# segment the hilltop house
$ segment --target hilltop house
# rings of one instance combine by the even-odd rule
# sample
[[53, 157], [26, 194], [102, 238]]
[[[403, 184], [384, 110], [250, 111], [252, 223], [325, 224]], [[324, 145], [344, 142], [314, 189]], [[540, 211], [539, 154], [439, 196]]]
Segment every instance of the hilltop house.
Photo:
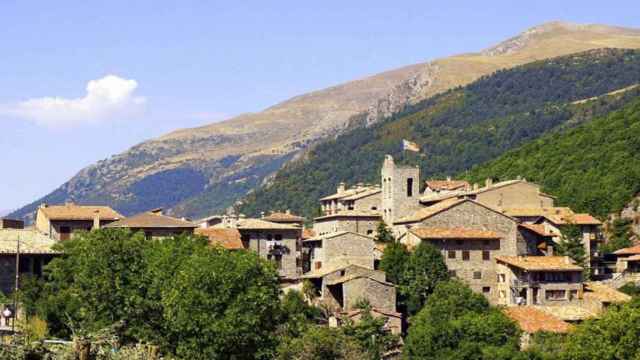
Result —
[[155, 209], [148, 212], [144, 212], [106, 225], [105, 228], [124, 228], [129, 229], [134, 232], [144, 232], [146, 238], [153, 239], [168, 237], [184, 234], [193, 234], [197, 225], [188, 221], [164, 215], [161, 209]]
[[89, 231], [93, 229], [98, 229], [118, 220], [124, 219], [124, 216], [107, 206], [93, 206], [77, 205], [69, 202], [64, 205], [52, 205], [42, 204], [38, 209], [36, 214], [35, 229], [57, 241], [62, 241], [70, 239], [75, 231]]
[[330, 215], [345, 210], [360, 212], [363, 211], [378, 211], [380, 204], [380, 195], [381, 191], [379, 187], [375, 186], [366, 186], [359, 182], [354, 188], [348, 189], [343, 182], [338, 185], [336, 193], [320, 199], [321, 209], [323, 215]]

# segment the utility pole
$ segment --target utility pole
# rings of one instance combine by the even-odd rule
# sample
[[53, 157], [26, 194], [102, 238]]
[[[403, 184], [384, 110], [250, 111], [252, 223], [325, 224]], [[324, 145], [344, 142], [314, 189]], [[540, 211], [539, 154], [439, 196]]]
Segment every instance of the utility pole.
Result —
[[19, 234], [16, 243], [16, 253], [15, 276], [15, 281], [13, 305], [14, 311], [13, 319], [12, 324], [12, 332], [15, 336], [15, 324], [18, 314], [18, 301], [17, 301], [19, 285], [19, 272], [20, 250], [20, 236]]

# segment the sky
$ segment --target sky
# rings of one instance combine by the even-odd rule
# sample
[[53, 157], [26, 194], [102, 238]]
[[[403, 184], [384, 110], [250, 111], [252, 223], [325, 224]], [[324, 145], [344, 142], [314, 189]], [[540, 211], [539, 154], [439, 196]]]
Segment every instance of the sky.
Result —
[[192, 127], [223, 120], [245, 112], [255, 112], [297, 95], [402, 66], [460, 53], [481, 50], [534, 26], [552, 20], [605, 24], [640, 28], [640, 2], [636, 1], [459, 1], [202, 1], [119, 1], [52, 1], [0, 0], [0, 212], [18, 208], [52, 191], [86, 166], [126, 150], [131, 146], [179, 128]]

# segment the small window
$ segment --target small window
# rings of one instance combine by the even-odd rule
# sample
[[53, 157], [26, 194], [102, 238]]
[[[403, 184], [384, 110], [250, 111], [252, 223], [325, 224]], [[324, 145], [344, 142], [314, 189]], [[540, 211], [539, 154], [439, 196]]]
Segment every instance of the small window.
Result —
[[484, 246], [488, 246], [490, 242], [488, 241], [490, 240], [483, 240], [483, 244]]
[[282, 240], [283, 236], [280, 234], [276, 234], [275, 236], [275, 240], [278, 241]]
[[66, 240], [70, 239], [71, 230], [70, 227], [65, 226], [61, 226], [63, 227], [60, 227], [60, 235], [59, 233], [60, 240]]
[[498, 274], [498, 281], [496, 282], [501, 283], [507, 282], [506, 281], [506, 275], [504, 274]]
[[482, 253], [482, 257], [484, 261], [489, 261], [490, 259], [490, 251], [486, 250], [483, 250]]
[[499, 293], [499, 298], [504, 299], [506, 298], [506, 291], [502, 290]]
[[470, 252], [467, 250], [463, 250], [462, 253], [462, 260], [465, 261], [469, 261], [470, 259]]
[[463, 240], [456, 240], [456, 244], [459, 246], [463, 245]]
[[572, 300], [574, 299], [578, 299], [578, 290], [571, 290], [570, 293], [570, 299]]
[[371, 210], [376, 211], [377, 210], [377, 206], [373, 206], [372, 205]]
[[482, 290], [483, 293], [488, 294], [491, 292], [491, 287], [483, 287]]
[[273, 235], [271, 234], [267, 234], [266, 237], [267, 240], [269, 241], [273, 240]]
[[368, 230], [367, 231], [367, 235], [371, 235], [373, 232], [374, 231], [370, 229]]
[[476, 279], [477, 280], [482, 278], [482, 274], [481, 271], [477, 271], [473, 272], [473, 279]]
[[566, 297], [566, 290], [547, 290], [546, 289], [545, 294], [547, 300], [564, 300]]
[[456, 257], [456, 251], [454, 250], [449, 250], [448, 253], [448, 258], [451, 259], [455, 259]]
[[413, 178], [408, 178], [407, 181], [407, 197], [412, 197], [413, 195]]
[[150, 231], [146, 231], [144, 232], [146, 240], [151, 240], [153, 237], [153, 233]]
[[449, 270], [448, 273], [451, 278], [455, 278], [457, 275], [456, 270]]

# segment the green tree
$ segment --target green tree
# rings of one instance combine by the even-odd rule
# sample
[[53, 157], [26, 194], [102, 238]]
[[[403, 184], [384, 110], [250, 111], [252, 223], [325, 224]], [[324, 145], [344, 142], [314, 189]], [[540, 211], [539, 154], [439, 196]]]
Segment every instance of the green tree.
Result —
[[413, 252], [406, 263], [406, 266], [402, 275], [399, 289], [405, 303], [408, 313], [412, 315], [418, 312], [423, 306], [429, 296], [440, 282], [444, 281], [449, 279], [448, 269], [441, 254], [433, 245], [423, 242]]
[[357, 340], [344, 334], [340, 329], [332, 328], [325, 326], [313, 326], [305, 332], [303, 336], [281, 344], [278, 348], [277, 360], [324, 360], [328, 359], [337, 360], [358, 360], [367, 359], [367, 353], [360, 345]]
[[386, 273], [386, 280], [397, 285], [401, 283], [406, 267], [408, 261], [411, 255], [404, 244], [397, 242], [393, 242], [385, 247], [380, 263], [380, 269]]
[[273, 265], [253, 252], [238, 251], [232, 252], [219, 248], [202, 248], [197, 250], [179, 265], [174, 276], [167, 283], [162, 293], [162, 302], [166, 327], [169, 331], [169, 337], [175, 345], [175, 353], [179, 358], [202, 359], [234, 359], [272, 358], [277, 340], [273, 335], [277, 325], [279, 309], [279, 290], [277, 273]]
[[515, 354], [518, 348], [519, 332], [516, 325], [497, 309], [491, 307], [486, 299], [481, 295], [475, 293], [464, 284], [456, 280], [439, 283], [433, 293], [428, 299], [423, 309], [412, 319], [403, 353], [406, 359], [480, 359], [505, 358], [506, 354]]
[[602, 249], [604, 253], [611, 253], [617, 250], [628, 247], [632, 246], [633, 244], [631, 240], [631, 228], [632, 220], [628, 219], [621, 219], [615, 219], [611, 224], [608, 242], [604, 245]]
[[280, 308], [280, 315], [278, 328], [277, 332], [279, 336], [293, 338], [301, 336], [314, 322], [322, 316], [320, 309], [309, 304], [305, 299], [303, 294], [298, 291], [290, 290], [285, 293], [281, 300]]
[[396, 335], [391, 334], [389, 330], [385, 328], [386, 319], [383, 317], [374, 318], [371, 312], [371, 305], [365, 300], [355, 306], [363, 311], [360, 320], [357, 324], [352, 321], [348, 320], [342, 329], [345, 335], [355, 339], [363, 349], [366, 349], [368, 359], [376, 360], [381, 359], [384, 354], [399, 347], [400, 341], [400, 337]]
[[600, 319], [588, 320], [576, 328], [574, 332], [568, 336], [564, 351], [559, 359], [574, 360], [583, 360], [592, 359], [613, 360], [640, 359], [640, 324], [640, 301], [636, 299], [622, 306], [616, 306], [609, 308]]
[[377, 229], [377, 233], [375, 237], [375, 241], [379, 243], [393, 243], [395, 242], [395, 238], [384, 221], [380, 221], [378, 224]]
[[557, 250], [559, 255], [567, 256], [573, 260], [577, 265], [588, 267], [589, 264], [585, 264], [585, 250], [581, 230], [579, 226], [572, 224], [564, 226], [561, 230], [561, 238]]

